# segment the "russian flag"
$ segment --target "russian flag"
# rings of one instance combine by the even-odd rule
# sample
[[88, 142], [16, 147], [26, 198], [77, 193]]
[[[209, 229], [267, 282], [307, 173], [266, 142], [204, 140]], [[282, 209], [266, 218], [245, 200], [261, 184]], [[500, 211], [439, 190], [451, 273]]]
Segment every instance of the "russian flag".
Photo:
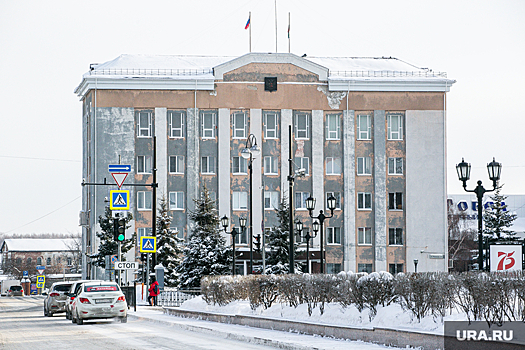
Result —
[[248, 29], [250, 25], [250, 17], [249, 17], [247, 22], [245, 26], [245, 29]]

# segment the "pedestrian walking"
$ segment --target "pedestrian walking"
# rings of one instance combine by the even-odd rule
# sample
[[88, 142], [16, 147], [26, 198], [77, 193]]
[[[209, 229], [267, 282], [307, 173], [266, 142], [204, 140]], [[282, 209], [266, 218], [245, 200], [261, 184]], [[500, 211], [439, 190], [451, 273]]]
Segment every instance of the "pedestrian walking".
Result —
[[[148, 302], [150, 306], [157, 306], [157, 297], [160, 293], [159, 292], [159, 284], [156, 280], [155, 277], [152, 277], [152, 282], [148, 290], [149, 291]], [[152, 300], [153, 298], [153, 302]]]

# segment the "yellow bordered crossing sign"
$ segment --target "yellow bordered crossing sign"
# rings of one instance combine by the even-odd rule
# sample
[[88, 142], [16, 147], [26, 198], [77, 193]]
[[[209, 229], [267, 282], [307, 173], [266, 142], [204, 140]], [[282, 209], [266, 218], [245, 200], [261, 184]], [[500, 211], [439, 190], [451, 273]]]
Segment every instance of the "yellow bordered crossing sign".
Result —
[[156, 237], [146, 236], [142, 236], [140, 242], [140, 252], [143, 253], [156, 253]]
[[130, 191], [128, 190], [110, 190], [110, 210], [129, 210], [130, 208]]
[[37, 288], [43, 288], [45, 284], [45, 276], [43, 275], [39, 276], [37, 276]]

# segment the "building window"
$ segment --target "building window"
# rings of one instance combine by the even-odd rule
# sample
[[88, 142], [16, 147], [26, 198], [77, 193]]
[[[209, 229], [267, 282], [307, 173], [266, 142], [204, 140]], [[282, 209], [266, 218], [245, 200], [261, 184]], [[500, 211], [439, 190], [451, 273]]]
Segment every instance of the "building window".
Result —
[[328, 244], [341, 244], [341, 236], [340, 227], [327, 227], [326, 236], [327, 234], [327, 240]]
[[300, 169], [304, 169], [305, 171], [305, 176], [309, 176], [309, 158], [307, 157], [296, 157], [295, 160], [295, 165]]
[[309, 137], [309, 115], [305, 113], [298, 113], [296, 114], [295, 115], [295, 139], [308, 139]]
[[358, 115], [357, 118], [357, 139], [360, 140], [370, 140], [371, 138], [371, 116], [369, 115]]
[[340, 271], [341, 273], [341, 264], [339, 263], [326, 263], [326, 273], [329, 274], [338, 274]]
[[61, 262], [61, 258], [59, 257], [57, 257], [56, 262], [56, 263], [58, 266]]
[[69, 257], [67, 259], [67, 264], [68, 266], [72, 266], [72, 259], [73, 258]]
[[233, 138], [246, 138], [246, 132], [247, 126], [246, 113], [242, 112], [235, 112], [237, 113], [233, 113]]
[[235, 243], [238, 244], [247, 244], [248, 242], [247, 237], [248, 237], [247, 233], [247, 229], [245, 228], [243, 232], [240, 227], [237, 227], [235, 228], [238, 233], [239, 234], [235, 235]]
[[403, 208], [403, 193], [401, 192], [396, 192], [394, 193], [389, 193], [389, 210], [402, 210]]
[[238, 156], [234, 156], [232, 160], [232, 174], [243, 174], [243, 175], [247, 174], [247, 160], [242, 157]]
[[403, 273], [403, 264], [389, 264], [389, 272], [393, 275], [400, 273]]
[[357, 160], [357, 174], [360, 175], [371, 175], [371, 157], [358, 157]]
[[326, 115], [326, 139], [329, 140], [339, 140], [340, 138], [340, 116], [336, 114]]
[[266, 156], [265, 158], [264, 156], [264, 174], [267, 175], [278, 175], [278, 161], [277, 157], [270, 156]]
[[308, 192], [296, 192], [295, 195], [295, 209], [298, 210], [305, 210], [307, 209], [306, 204], [306, 200], [310, 195], [310, 193]]
[[28, 263], [26, 264], [31, 264], [32, 260], [31, 256], [30, 258], [29, 256], [26, 261]]
[[264, 206], [265, 210], [273, 210], [278, 208], [279, 206], [279, 192], [275, 191], [265, 191], [264, 194]]
[[151, 226], [146, 228], [138, 228], [137, 231], [137, 236], [139, 244], [140, 244], [141, 237], [147, 237], [151, 236], [152, 230]]
[[172, 210], [180, 210], [184, 209], [184, 192], [179, 191], [177, 192], [169, 192], [169, 209]]
[[204, 174], [215, 174], [215, 157], [209, 156], [204, 156], [206, 157], [201, 157], [201, 173]]
[[403, 245], [403, 232], [402, 228], [389, 228], [389, 245]]
[[139, 112], [138, 114], [137, 129], [137, 136], [140, 137], [151, 137], [152, 133], [152, 113], [150, 112]]
[[233, 210], [247, 210], [247, 192], [238, 192], [234, 191], [232, 195], [232, 204]]
[[370, 274], [371, 272], [372, 274], [372, 264], [360, 263], [358, 263], [358, 272], [365, 272]]
[[215, 138], [216, 118], [216, 113], [214, 112], [203, 112], [202, 115], [202, 130], [201, 137], [204, 138]]
[[326, 174], [329, 175], [340, 175], [341, 173], [341, 158], [327, 157], [326, 160]]
[[176, 227], [172, 228], [171, 228], [175, 233], [176, 231], [176, 236], [181, 239], [184, 239], [184, 235], [183, 230]]
[[51, 257], [48, 257], [46, 260], [46, 265], [49, 266], [51, 265], [51, 261], [52, 261]]
[[169, 159], [169, 172], [175, 174], [184, 174], [184, 156], [170, 156]]
[[388, 140], [402, 140], [403, 136], [402, 128], [402, 116], [400, 115], [388, 115], [387, 119], [388, 125]]
[[22, 258], [16, 258], [16, 259], [15, 261], [17, 266], [20, 266], [22, 263]]
[[264, 137], [267, 139], [273, 139], [277, 138], [278, 115], [276, 112], [265, 112], [264, 117]]
[[152, 208], [152, 192], [150, 191], [138, 191], [137, 194], [137, 206], [138, 210], [151, 210]]
[[137, 173], [140, 174], [151, 174], [152, 172], [152, 167], [151, 156], [137, 156]]
[[403, 173], [403, 158], [397, 157], [389, 157], [388, 160], [388, 174], [391, 175], [402, 175]]
[[169, 127], [170, 133], [170, 137], [175, 138], [183, 138], [184, 136], [184, 125], [185, 113], [181, 111], [169, 111], [168, 114]]
[[42, 265], [42, 259], [43, 258], [39, 257], [37, 259], [37, 264], [38, 266]]
[[372, 232], [370, 227], [359, 227], [358, 230], [358, 244], [361, 245], [372, 245]]
[[[339, 192], [326, 192], [326, 199], [325, 203], [328, 204], [327, 201], [330, 196], [333, 196], [336, 200], [336, 205], [334, 210], [340, 210], [341, 208], [341, 193]], [[326, 211], [327, 210], [328, 212], [330, 210], [327, 205]]]
[[372, 208], [372, 197], [371, 193], [368, 193], [360, 192], [356, 195], [358, 195], [357, 199], [358, 205], [358, 210], [371, 210]]

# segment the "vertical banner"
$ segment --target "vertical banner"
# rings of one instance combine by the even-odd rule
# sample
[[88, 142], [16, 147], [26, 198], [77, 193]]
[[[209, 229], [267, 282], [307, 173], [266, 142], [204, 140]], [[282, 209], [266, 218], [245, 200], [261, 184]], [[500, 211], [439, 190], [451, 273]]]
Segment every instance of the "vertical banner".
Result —
[[522, 245], [506, 245], [500, 244], [498, 245], [494, 244], [490, 246], [490, 271], [517, 271], [522, 270]]

